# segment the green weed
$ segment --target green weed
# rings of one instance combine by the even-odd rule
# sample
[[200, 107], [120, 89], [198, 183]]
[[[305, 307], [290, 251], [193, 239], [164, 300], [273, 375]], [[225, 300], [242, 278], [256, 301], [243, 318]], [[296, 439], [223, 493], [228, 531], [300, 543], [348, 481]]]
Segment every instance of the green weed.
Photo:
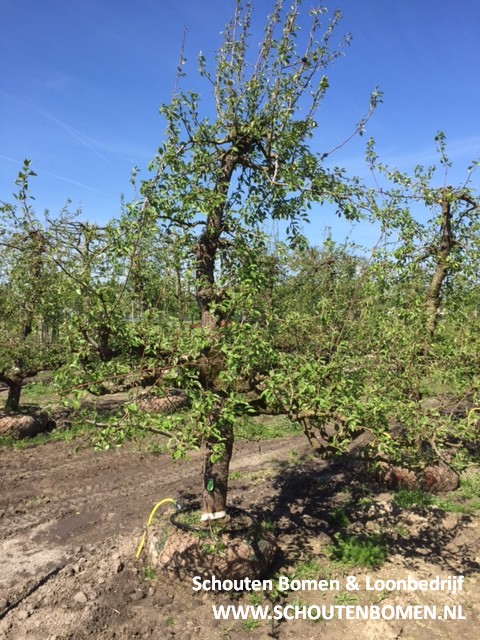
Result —
[[253, 619], [248, 619], [250, 620], [246, 620], [242, 625], [242, 628], [246, 631], [248, 632], [253, 630], [259, 627], [261, 623], [257, 620]]
[[340, 508], [336, 508], [330, 515], [328, 518], [328, 521], [331, 526], [341, 529], [349, 525], [350, 521], [344, 510]]
[[167, 453], [169, 450], [167, 446], [156, 443], [152, 443], [146, 446], [146, 448], [147, 452], [153, 455], [158, 455]]
[[317, 559], [312, 558], [299, 561], [293, 568], [291, 574], [291, 578], [302, 579], [316, 579], [321, 571], [321, 565]]
[[257, 593], [255, 592], [248, 595], [247, 599], [249, 603], [250, 604], [255, 606], [260, 605], [262, 601], [262, 597], [261, 593]]
[[101, 450], [105, 451], [111, 448], [120, 448], [126, 441], [130, 440], [133, 436], [132, 430], [128, 427], [124, 428], [114, 424], [111, 426], [105, 427], [99, 431], [92, 433], [91, 443], [95, 450]]
[[340, 594], [334, 596], [334, 601], [335, 605], [352, 605], [357, 604], [359, 600], [358, 596], [351, 593], [344, 592]]
[[261, 530], [265, 532], [272, 533], [275, 531], [276, 524], [275, 521], [267, 520], [262, 520], [260, 523]]
[[401, 525], [397, 525], [399, 526], [395, 527], [394, 532], [396, 532], [399, 537], [406, 539], [408, 538], [410, 534], [409, 529], [405, 526]]
[[458, 502], [452, 499], [448, 499], [444, 500], [436, 498], [434, 498], [432, 504], [436, 507], [446, 512], [455, 513], [470, 514], [479, 509], [480, 509], [480, 501], [475, 501], [467, 504]]
[[225, 543], [219, 540], [214, 540], [210, 542], [203, 545], [202, 548], [203, 553], [208, 554], [217, 555], [223, 555], [226, 547]]
[[344, 535], [336, 534], [336, 544], [327, 547], [327, 552], [330, 558], [346, 566], [354, 566], [372, 568], [376, 568], [382, 565], [385, 561], [387, 557], [387, 548], [385, 543], [380, 536], [362, 536]]
[[297, 465], [300, 459], [299, 453], [295, 450], [290, 450], [288, 454], [290, 463], [295, 465], [296, 463]]
[[143, 575], [144, 579], [150, 581], [155, 580], [157, 576], [156, 572], [152, 567], [146, 566], [143, 569]]
[[[303, 601], [300, 597], [296, 596], [291, 603], [293, 606], [298, 608], [299, 609], [305, 608], [307, 610], [310, 605], [310, 603]], [[317, 624], [323, 621], [323, 619], [321, 615], [317, 618], [308, 618], [308, 621], [312, 624]]]

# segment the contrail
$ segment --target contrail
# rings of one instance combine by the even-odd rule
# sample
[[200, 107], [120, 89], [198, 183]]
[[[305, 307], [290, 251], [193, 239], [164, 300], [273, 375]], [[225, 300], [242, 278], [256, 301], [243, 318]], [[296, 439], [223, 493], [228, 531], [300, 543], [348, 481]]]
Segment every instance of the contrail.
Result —
[[110, 195], [105, 192], [93, 187], [91, 187], [82, 183], [58, 174], [53, 173], [48, 171], [42, 171], [42, 173], [61, 180], [75, 185], [96, 193], [103, 195], [108, 197]]
[[2, 159], [13, 163], [18, 165], [22, 165], [23, 163], [15, 159], [8, 156], [5, 156], [0, 154], [0, 159]]
[[[104, 196], [108, 197], [109, 194], [96, 188], [86, 185], [85, 184], [72, 179], [46, 170], [42, 170], [41, 173], [43, 175], [47, 175], [55, 178], [75, 185], [90, 191], [95, 192]], [[10, 157], [0, 154], [0, 159], [8, 161], [17, 165], [21, 165], [24, 163]]]
[[106, 148], [100, 142], [75, 129], [66, 123], [52, 115], [43, 109], [34, 105], [29, 102], [10, 93], [0, 88], [0, 93], [1, 93], [21, 103], [54, 122], [64, 129], [93, 153], [97, 155], [108, 164], [111, 164], [108, 159], [90, 144], [86, 141], [88, 139], [98, 146]]

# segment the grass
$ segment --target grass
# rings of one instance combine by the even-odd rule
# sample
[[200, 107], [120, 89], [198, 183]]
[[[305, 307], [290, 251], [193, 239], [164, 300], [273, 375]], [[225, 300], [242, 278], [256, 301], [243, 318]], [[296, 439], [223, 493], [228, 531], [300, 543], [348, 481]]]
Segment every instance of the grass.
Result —
[[470, 514], [474, 514], [480, 510], [480, 500], [469, 500], [466, 502], [458, 501], [453, 497], [449, 499], [444, 499], [434, 498], [432, 505], [446, 512], [455, 513]]
[[23, 403], [37, 403], [43, 406], [49, 406], [53, 403], [58, 404], [59, 400], [58, 392], [53, 384], [49, 382], [44, 383], [40, 381], [30, 382], [22, 388], [21, 401]]
[[352, 566], [370, 568], [377, 568], [383, 564], [387, 557], [387, 546], [381, 537], [376, 535], [368, 536], [360, 536], [336, 534], [336, 544], [327, 546], [327, 553], [331, 559], [345, 566]]
[[480, 473], [476, 473], [478, 474], [473, 474], [462, 479], [460, 483], [460, 491], [462, 495], [465, 499], [480, 498]]
[[[120, 446], [133, 437], [123, 429], [119, 429], [112, 423], [111, 427], [100, 429], [94, 427], [90, 424], [85, 423], [83, 419], [90, 419], [86, 413], [82, 411], [82, 414], [77, 414], [71, 426], [65, 429], [57, 429], [39, 434], [33, 437], [20, 439], [9, 436], [0, 436], [0, 447], [4, 447], [11, 448], [15, 450], [22, 450], [38, 446], [44, 445], [51, 442], [69, 442], [81, 437], [87, 437], [90, 445], [97, 450], [106, 450]], [[138, 447], [141, 450], [147, 450], [154, 454], [162, 453], [167, 451], [167, 447], [154, 443]], [[101, 421], [109, 420], [107, 416], [104, 416]], [[95, 413], [93, 417], [97, 417]]]
[[23, 450], [32, 447], [44, 445], [50, 442], [55, 442], [64, 441], [68, 442], [85, 435], [91, 433], [92, 427], [89, 425], [80, 423], [72, 425], [69, 429], [54, 430], [50, 432], [42, 433], [30, 438], [17, 439], [10, 436], [0, 436], [0, 447], [7, 447], [16, 450]]
[[425, 507], [433, 505], [433, 498], [431, 495], [419, 490], [400, 489], [395, 494], [393, 500], [397, 506], [403, 509], [407, 509], [416, 506]]
[[[121, 446], [128, 441], [136, 441], [135, 449], [141, 452], [145, 451], [154, 455], [170, 453], [170, 450], [165, 442], [159, 442], [159, 436], [127, 425], [123, 427], [118, 422], [118, 414], [114, 412], [106, 412], [101, 414], [95, 409], [82, 408], [72, 412], [70, 416], [70, 425], [66, 428], [56, 428], [33, 437], [19, 439], [8, 435], [0, 436], [0, 447], [11, 448], [15, 450], [21, 450], [46, 444], [51, 442], [70, 441], [82, 437], [86, 438], [86, 446], [91, 446], [97, 450], [105, 450]], [[92, 424], [93, 420], [110, 425], [103, 428], [96, 427]], [[44, 386], [39, 383], [34, 388]], [[42, 400], [39, 405], [45, 406]]]
[[285, 416], [280, 415], [278, 416], [262, 416], [245, 418], [237, 423], [236, 428], [236, 437], [249, 441], [268, 440], [276, 438], [302, 434], [302, 430], [298, 423], [293, 423]]
[[455, 513], [472, 514], [480, 510], [480, 474], [476, 473], [466, 477], [461, 481], [459, 489], [450, 493], [448, 498], [442, 498], [424, 492], [420, 490], [413, 490], [401, 489], [396, 492], [393, 499], [395, 504], [403, 509], [408, 509], [414, 506], [423, 507], [434, 507], [450, 513]]
[[224, 554], [226, 545], [220, 537], [227, 531], [228, 535], [244, 537], [252, 535], [255, 537], [260, 534], [261, 536], [262, 527], [257, 531], [254, 520], [248, 514], [238, 513], [233, 514], [231, 518], [214, 520], [201, 521], [201, 509], [195, 508], [196, 509], [183, 510], [175, 514], [175, 522], [182, 526], [190, 527], [191, 534], [202, 541], [202, 552], [209, 554]]
[[190, 510], [184, 510], [177, 514], [176, 518], [177, 522], [183, 525], [194, 527], [200, 527], [201, 523], [200, 519], [201, 517], [201, 509], [192, 509]]
[[[0, 446], [21, 449], [44, 444], [48, 442], [69, 441], [79, 436], [91, 434], [93, 448], [102, 449], [114, 448], [132, 439], [140, 441], [139, 448], [154, 455], [166, 453], [170, 451], [165, 443], [159, 443], [157, 438], [152, 442], [151, 434], [147, 434], [140, 429], [119, 429], [116, 423], [118, 416], [114, 415], [102, 414], [100, 422], [105, 423], [112, 422], [111, 426], [101, 429], [85, 423], [84, 420], [95, 420], [98, 416], [98, 412], [94, 410], [83, 410], [72, 413], [73, 423], [69, 429], [55, 430], [31, 438], [19, 440], [8, 436], [0, 436]], [[269, 440], [275, 438], [301, 434], [302, 430], [298, 424], [292, 422], [285, 416], [261, 416], [241, 419], [236, 426], [236, 437], [249, 441]], [[43, 407], [50, 407], [54, 404], [59, 405], [59, 397], [51, 383], [31, 382], [22, 391], [22, 402], [38, 404]], [[298, 464], [299, 457], [297, 452], [291, 451], [289, 455], [290, 464]], [[233, 471], [230, 476], [232, 480], [241, 479], [242, 475], [240, 471]]]
[[274, 468], [270, 467], [265, 468], [259, 471], [251, 472], [246, 474], [242, 474], [242, 476], [249, 484], [253, 486], [258, 484], [262, 484], [266, 481], [276, 476], [276, 472]]

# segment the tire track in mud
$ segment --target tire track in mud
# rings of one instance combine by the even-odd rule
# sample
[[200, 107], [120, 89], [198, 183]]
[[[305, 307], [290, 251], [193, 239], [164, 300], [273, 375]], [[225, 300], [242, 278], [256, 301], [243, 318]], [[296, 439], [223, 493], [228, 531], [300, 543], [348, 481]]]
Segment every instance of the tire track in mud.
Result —
[[[104, 452], [84, 449], [75, 454], [73, 443], [51, 443], [21, 451], [0, 450], [0, 466], [3, 472], [0, 482], [0, 596], [2, 587], [12, 587], [47, 572], [75, 555], [74, 548], [86, 544], [103, 544], [112, 538], [129, 536], [136, 540], [153, 505], [163, 497], [171, 496], [181, 501], [198, 495], [201, 485], [201, 452], [193, 452], [187, 461], [174, 462], [168, 454], [155, 455], [131, 450], [128, 446], [122, 449]], [[304, 441], [296, 437], [278, 439], [260, 443], [240, 442], [231, 465], [233, 471], [240, 469], [244, 472], [262, 470], [292, 447], [297, 450], [307, 450]]]
[[[40, 608], [52, 629], [58, 617], [59, 624], [78, 629], [72, 637], [84, 637], [85, 628], [94, 624], [85, 608], [82, 624], [75, 625], [75, 598], [87, 584], [89, 601], [104, 609], [107, 618], [120, 607], [121, 599], [126, 597], [125, 606], [131, 610], [132, 586], [138, 583], [134, 565], [118, 576], [126, 582], [119, 595], [115, 568], [111, 566], [111, 557], [133, 558], [140, 535], [151, 507], [160, 499], [169, 495], [181, 500], [198, 496], [201, 485], [201, 453], [193, 452], [188, 460], [176, 463], [167, 455], [153, 455], [132, 450], [128, 445], [120, 450], [103, 452], [86, 449], [75, 452], [75, 443], [52, 443], [35, 448], [21, 451], [0, 450], [0, 549], [0, 610], [6, 613], [1, 625], [11, 638], [17, 638], [15, 629], [23, 629], [28, 623], [18, 616], [30, 616]], [[238, 442], [231, 471], [264, 472], [279, 459], [284, 459], [289, 448], [305, 449], [305, 443], [297, 438], [285, 438], [259, 443]], [[244, 494], [244, 481], [239, 481], [231, 493], [232, 498]], [[91, 637], [99, 637], [97, 627]], [[117, 603], [112, 610], [109, 601]], [[98, 575], [102, 576], [97, 587]]]

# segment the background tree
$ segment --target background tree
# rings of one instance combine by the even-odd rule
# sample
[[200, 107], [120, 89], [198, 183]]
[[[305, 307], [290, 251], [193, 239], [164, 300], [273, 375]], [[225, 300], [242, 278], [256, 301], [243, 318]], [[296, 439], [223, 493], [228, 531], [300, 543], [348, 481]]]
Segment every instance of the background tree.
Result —
[[61, 306], [56, 293], [56, 275], [49, 251], [48, 238], [50, 232], [48, 220], [42, 223], [35, 215], [29, 190], [29, 179], [36, 174], [31, 170], [29, 161], [25, 161], [16, 181], [19, 191], [15, 194], [16, 204], [1, 203], [0, 210], [0, 285], [2, 292], [0, 299], [0, 381], [7, 385], [8, 393], [5, 407], [6, 411], [19, 411], [22, 384], [25, 377], [35, 375], [39, 370], [53, 366], [61, 360], [61, 350], [57, 340], [61, 311]]
[[[475, 290], [480, 266], [478, 199], [472, 187], [471, 179], [476, 163], [468, 166], [466, 179], [457, 188], [449, 185], [450, 162], [447, 155], [444, 133], [438, 133], [436, 139], [439, 163], [428, 167], [417, 165], [411, 173], [400, 172], [378, 162], [372, 142], [368, 146], [367, 157], [377, 185], [371, 192], [371, 212], [382, 225], [382, 244], [376, 247], [370, 268], [368, 304], [362, 312], [359, 334], [368, 348], [368, 356], [364, 361], [368, 370], [373, 365], [369, 379], [376, 382], [365, 389], [367, 397], [377, 398], [377, 406], [386, 409], [389, 428], [378, 432], [383, 447], [401, 457], [414, 460], [443, 459], [452, 444], [471, 442], [479, 438], [466, 411], [459, 408], [478, 403], [478, 377], [471, 365], [474, 352], [478, 350], [478, 320], [473, 309], [471, 296]], [[466, 333], [471, 337], [468, 346], [464, 337]], [[464, 327], [460, 330], [459, 317], [463, 318]]]
[[[448, 184], [448, 172], [452, 164], [447, 155], [445, 135], [439, 131], [435, 138], [439, 155], [439, 165], [443, 172], [440, 185], [433, 185], [434, 180], [438, 180], [438, 166], [434, 165], [428, 167], [416, 166], [412, 175], [391, 168], [379, 162], [374, 149], [373, 141], [369, 142], [367, 156], [370, 167], [377, 183], [373, 198], [380, 198], [380, 204], [372, 207], [375, 217], [382, 222], [384, 237], [396, 237], [398, 245], [394, 255], [405, 272], [422, 269], [428, 281], [424, 294], [426, 343], [433, 339], [441, 309], [442, 295], [448, 280], [452, 281], [466, 267], [472, 276], [472, 257], [478, 255], [478, 232], [480, 228], [479, 202], [470, 186], [472, 174], [478, 163], [474, 162], [468, 167], [466, 180], [456, 188]], [[419, 221], [419, 206], [423, 205], [433, 214], [425, 224]]]
[[[379, 164], [371, 142], [367, 153], [377, 184], [370, 190], [354, 181], [363, 210], [382, 226], [382, 237], [372, 251], [353, 247], [335, 247], [329, 239], [321, 249], [309, 248], [291, 256], [286, 276], [277, 289], [273, 340], [279, 356], [265, 384], [264, 396], [270, 405], [301, 423], [314, 449], [320, 454], [348, 452], [355, 437], [365, 432], [370, 442], [367, 452], [371, 459], [388, 459], [419, 467], [452, 456], [452, 448], [471, 447], [479, 436], [466, 408], [478, 404], [478, 375], [473, 364], [479, 346], [478, 337], [479, 325], [475, 299], [479, 269], [478, 199], [469, 184], [475, 162], [468, 169], [467, 180], [458, 187], [449, 187], [447, 178], [449, 166], [443, 134], [437, 134], [440, 166], [418, 167], [409, 175]], [[431, 217], [424, 222], [426, 208]]]

